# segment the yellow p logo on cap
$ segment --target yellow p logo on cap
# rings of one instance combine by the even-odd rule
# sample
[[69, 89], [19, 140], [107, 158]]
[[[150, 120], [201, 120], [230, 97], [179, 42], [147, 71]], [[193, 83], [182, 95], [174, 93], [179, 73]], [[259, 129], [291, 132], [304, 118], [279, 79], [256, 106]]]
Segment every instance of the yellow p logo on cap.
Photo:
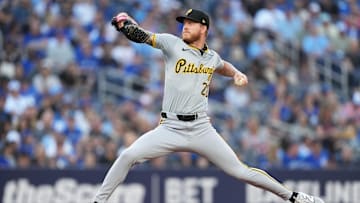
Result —
[[192, 11], [192, 9], [189, 9], [186, 13], [187, 17]]

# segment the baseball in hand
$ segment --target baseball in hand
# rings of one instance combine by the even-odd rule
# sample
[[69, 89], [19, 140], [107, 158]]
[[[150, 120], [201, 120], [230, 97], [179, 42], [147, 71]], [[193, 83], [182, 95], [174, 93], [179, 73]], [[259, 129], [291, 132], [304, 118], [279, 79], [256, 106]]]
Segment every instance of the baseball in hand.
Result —
[[125, 22], [129, 17], [127, 13], [123, 12], [119, 13], [119, 14], [115, 16], [116, 21], [119, 25], [121, 27], [123, 26], [123, 22]]
[[120, 23], [121, 27], [125, 21], [128, 20], [132, 22], [132, 23], [137, 25], [138, 23], [130, 16], [125, 12], [121, 12], [115, 16], [117, 23]]
[[129, 17], [127, 13], [123, 12], [121, 12], [117, 14], [116, 17], [118, 21], [124, 20], [128, 18]]
[[234, 83], [235, 85], [240, 86], [246, 85], [248, 83], [247, 76], [245, 74], [238, 72], [239, 73], [235, 73], [234, 77], [233, 75]]

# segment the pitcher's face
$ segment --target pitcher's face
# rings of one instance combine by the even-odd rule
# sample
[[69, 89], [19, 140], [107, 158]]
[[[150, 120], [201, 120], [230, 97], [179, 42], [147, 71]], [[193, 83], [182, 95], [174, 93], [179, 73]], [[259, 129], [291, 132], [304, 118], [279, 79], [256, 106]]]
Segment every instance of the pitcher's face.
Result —
[[201, 24], [193, 21], [192, 20], [184, 19], [182, 33], [182, 38], [185, 42], [190, 43], [191, 43], [200, 39], [202, 29]]

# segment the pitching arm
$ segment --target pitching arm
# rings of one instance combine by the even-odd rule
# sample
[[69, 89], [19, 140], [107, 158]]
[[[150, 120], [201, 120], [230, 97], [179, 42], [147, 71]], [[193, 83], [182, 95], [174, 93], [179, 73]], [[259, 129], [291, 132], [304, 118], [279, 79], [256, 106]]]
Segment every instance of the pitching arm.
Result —
[[151, 45], [153, 44], [153, 36], [154, 34], [140, 27], [134, 19], [133, 19], [125, 13], [121, 13], [112, 18], [111, 24], [115, 27], [117, 31], [121, 32], [130, 40], [137, 43], [145, 43]]
[[234, 83], [235, 85], [242, 86], [247, 84], [248, 82], [247, 76], [238, 70], [230, 63], [226, 61], [223, 61], [224, 63], [223, 67], [219, 68], [216, 69], [215, 72], [224, 76], [229, 77], [233, 77]]

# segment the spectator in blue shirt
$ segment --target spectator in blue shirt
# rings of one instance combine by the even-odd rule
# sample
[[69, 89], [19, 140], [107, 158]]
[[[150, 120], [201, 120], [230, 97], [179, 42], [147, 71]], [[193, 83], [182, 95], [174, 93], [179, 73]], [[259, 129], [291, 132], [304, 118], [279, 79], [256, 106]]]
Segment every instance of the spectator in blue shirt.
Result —
[[86, 41], [83, 41], [81, 44], [79, 49], [78, 50], [76, 60], [79, 66], [83, 73], [88, 73], [96, 71], [98, 69], [99, 61], [95, 56], [95, 55], [93, 52], [93, 47], [90, 42]]
[[311, 146], [311, 152], [310, 156], [306, 157], [305, 162], [309, 165], [311, 169], [317, 169], [326, 168], [329, 158], [329, 153], [324, 149], [323, 149], [321, 141], [317, 139], [316, 139], [312, 141]]
[[329, 50], [329, 42], [328, 38], [324, 35], [320, 34], [316, 25], [312, 24], [313, 23], [309, 23], [307, 24], [309, 32], [305, 35], [303, 39], [302, 44], [303, 51], [311, 56], [317, 57], [322, 56]]
[[74, 148], [75, 148], [78, 143], [82, 137], [83, 134], [82, 133], [80, 129], [76, 124], [74, 115], [69, 115], [67, 119], [66, 126], [66, 127], [63, 133], [64, 133], [67, 138], [72, 144]]
[[247, 51], [249, 56], [251, 59], [260, 58], [266, 55], [268, 52], [272, 51], [273, 47], [272, 43], [270, 42], [265, 33], [261, 32], [257, 32], [251, 40], [249, 44], [248, 49]]

